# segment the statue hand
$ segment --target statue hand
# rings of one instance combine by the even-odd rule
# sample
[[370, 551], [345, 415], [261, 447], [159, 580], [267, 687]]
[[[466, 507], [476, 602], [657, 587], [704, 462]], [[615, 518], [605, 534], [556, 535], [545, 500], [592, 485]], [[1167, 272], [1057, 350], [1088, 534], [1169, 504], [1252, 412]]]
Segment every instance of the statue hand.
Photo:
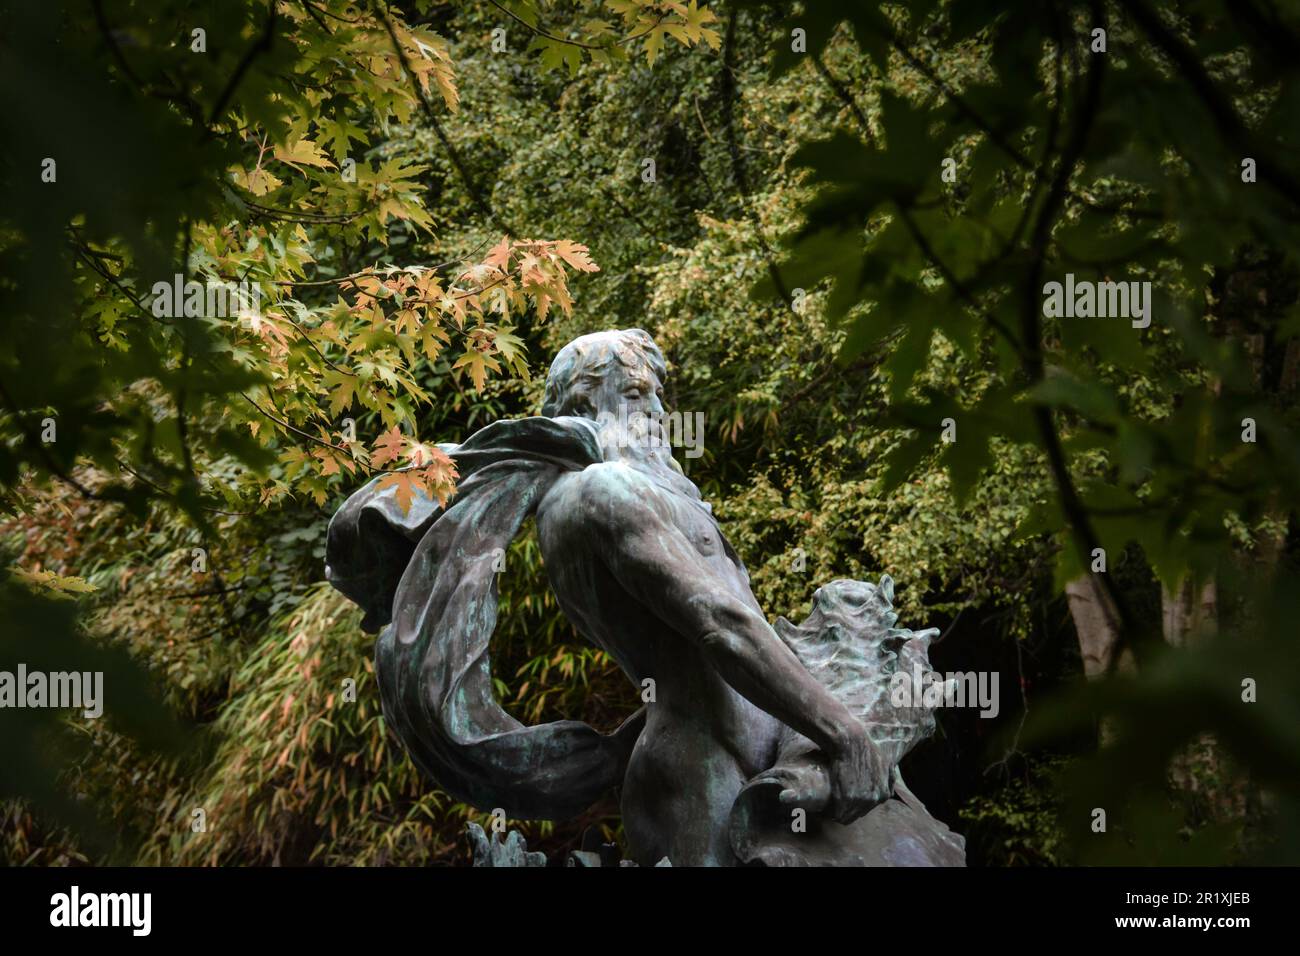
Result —
[[830, 800], [826, 813], [840, 824], [848, 824], [864, 815], [876, 805], [889, 797], [892, 789], [892, 773], [880, 748], [870, 739], [862, 725], [854, 721], [855, 725], [835, 753], [829, 754]]
[[831, 799], [831, 787], [829, 773], [823, 764], [815, 760], [808, 760], [773, 768], [762, 775], [763, 779], [777, 783], [782, 787], [778, 796], [779, 801], [788, 806], [801, 808], [811, 813], [820, 814], [825, 810]]

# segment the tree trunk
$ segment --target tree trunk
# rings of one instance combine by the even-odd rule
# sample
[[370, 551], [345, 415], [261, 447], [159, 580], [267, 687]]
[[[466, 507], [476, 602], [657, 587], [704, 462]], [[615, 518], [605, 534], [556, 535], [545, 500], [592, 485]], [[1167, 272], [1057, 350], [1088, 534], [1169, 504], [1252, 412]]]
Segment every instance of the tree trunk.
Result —
[[1211, 577], [1197, 588], [1191, 579], [1184, 580], [1176, 593], [1162, 588], [1162, 629], [1165, 642], [1175, 647], [1185, 647], [1190, 642], [1194, 643], [1213, 634], [1217, 624], [1217, 584]]
[[[1081, 576], [1068, 583], [1065, 588], [1068, 604], [1075, 627], [1086, 679], [1092, 680], [1106, 675], [1110, 670], [1118, 641], [1118, 635], [1115, 623], [1119, 618], [1095, 573]], [[1125, 648], [1115, 666], [1118, 673], [1131, 674], [1136, 673], [1136, 664], [1130, 649]], [[1114, 724], [1103, 717], [1098, 728], [1100, 746], [1106, 746], [1115, 736]]]
[[[1068, 583], [1065, 590], [1072, 618], [1076, 629], [1085, 676], [1090, 680], [1106, 674], [1110, 668], [1118, 638], [1114, 622], [1118, 619], [1104, 589], [1094, 574], [1086, 574]], [[1133, 670], [1131, 655], [1126, 652], [1120, 669]]]

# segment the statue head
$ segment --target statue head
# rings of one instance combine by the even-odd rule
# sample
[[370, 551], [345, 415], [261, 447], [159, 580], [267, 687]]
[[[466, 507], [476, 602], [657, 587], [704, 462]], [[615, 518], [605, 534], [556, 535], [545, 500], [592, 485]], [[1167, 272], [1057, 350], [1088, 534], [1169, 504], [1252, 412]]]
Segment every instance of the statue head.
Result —
[[594, 419], [617, 415], [621, 405], [626, 413], [662, 414], [662, 388], [666, 375], [666, 365], [663, 355], [648, 333], [640, 329], [602, 331], [582, 336], [564, 346], [553, 361], [548, 374], [542, 415], [548, 417], [570, 415]]

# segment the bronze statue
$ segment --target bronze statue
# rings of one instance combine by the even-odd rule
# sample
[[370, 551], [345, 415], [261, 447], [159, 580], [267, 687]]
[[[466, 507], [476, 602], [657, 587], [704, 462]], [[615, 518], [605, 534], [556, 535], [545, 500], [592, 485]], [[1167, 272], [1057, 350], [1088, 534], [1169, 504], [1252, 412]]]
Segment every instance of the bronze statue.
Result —
[[[495, 422], [460, 444], [439, 446], [456, 461], [462, 480], [447, 507], [419, 498], [407, 514], [373, 482], [352, 496], [330, 522], [327, 574], [332, 583], [364, 608], [367, 630], [382, 629], [376, 644], [376, 670], [386, 719], [417, 763], [444, 789], [471, 804], [517, 817], [562, 819], [578, 814], [611, 788], [619, 788], [630, 856], [639, 865], [838, 864], [865, 865], [963, 865], [962, 839], [931, 817], [904, 785], [896, 767], [905, 751], [934, 728], [926, 708], [894, 705], [887, 690], [892, 675], [925, 661], [929, 636], [893, 627], [892, 583], [835, 582], [818, 590], [807, 622], [769, 624], [751, 591], [745, 568], [659, 432], [666, 366], [648, 333], [625, 329], [582, 336], [563, 348], [550, 368], [541, 417]], [[493, 694], [487, 650], [498, 612], [495, 561], [530, 514], [536, 519], [546, 572], [564, 613], [583, 636], [609, 653], [638, 687], [653, 686], [653, 699], [609, 736], [573, 720], [525, 728], [503, 711]]]

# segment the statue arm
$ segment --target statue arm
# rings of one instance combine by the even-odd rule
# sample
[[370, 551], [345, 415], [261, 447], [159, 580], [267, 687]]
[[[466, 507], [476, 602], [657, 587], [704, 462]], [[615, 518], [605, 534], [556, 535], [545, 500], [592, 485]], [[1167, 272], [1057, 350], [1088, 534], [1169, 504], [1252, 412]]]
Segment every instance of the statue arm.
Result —
[[888, 795], [890, 785], [879, 750], [850, 711], [807, 671], [753, 604], [744, 601], [677, 526], [662, 515], [657, 492], [631, 487], [613, 477], [612, 486], [583, 496], [588, 527], [600, 529], [606, 561], [623, 587], [680, 633], [697, 643], [720, 676], [748, 700], [812, 740], [830, 760], [835, 792], [832, 797], [832, 815], [847, 822]]

